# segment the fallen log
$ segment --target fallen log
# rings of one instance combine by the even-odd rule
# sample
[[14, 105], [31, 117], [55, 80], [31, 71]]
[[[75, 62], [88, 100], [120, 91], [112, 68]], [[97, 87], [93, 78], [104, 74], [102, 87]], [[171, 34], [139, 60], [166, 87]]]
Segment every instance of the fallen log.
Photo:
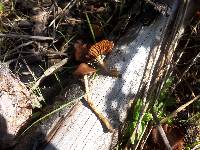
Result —
[[[151, 81], [154, 77], [154, 72], [158, 63], [162, 63], [163, 59], [162, 58], [164, 53], [173, 53], [176, 46], [176, 44], [184, 30], [184, 24], [187, 19], [188, 9], [191, 5], [190, 1], [173, 0], [171, 1], [165, 1], [168, 8], [164, 14], [162, 13], [150, 24], [145, 26], [141, 23], [136, 23], [129, 31], [126, 35], [121, 38], [108, 58], [107, 63], [110, 68], [117, 68], [122, 78], [117, 78], [101, 75], [97, 75], [94, 79], [90, 79], [90, 94], [94, 104], [111, 123], [115, 131], [113, 133], [107, 132], [104, 126], [94, 113], [91, 110], [83, 101], [79, 101], [71, 108], [62, 111], [61, 116], [56, 113], [36, 127], [27, 133], [30, 135], [33, 131], [32, 137], [33, 141], [28, 143], [27, 150], [33, 145], [38, 148], [47, 150], [56, 149], [77, 150], [81, 149], [90, 150], [102, 149], [104, 150], [113, 148], [112, 146], [117, 139], [118, 132], [126, 117], [129, 105], [135, 97], [138, 91], [145, 86], [147, 91], [151, 86]], [[15, 148], [15, 150], [22, 148], [23, 142], [22, 140]], [[168, 58], [165, 61], [169, 62], [174, 54], [170, 54]], [[43, 140], [38, 142], [38, 138]], [[82, 98], [81, 96], [78, 100]]]

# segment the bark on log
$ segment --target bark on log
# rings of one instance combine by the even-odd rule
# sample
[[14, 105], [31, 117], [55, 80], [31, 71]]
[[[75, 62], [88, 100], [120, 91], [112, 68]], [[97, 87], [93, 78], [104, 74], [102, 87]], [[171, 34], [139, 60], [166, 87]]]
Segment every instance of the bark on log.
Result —
[[15, 142], [15, 138], [19, 130], [26, 122], [32, 114], [32, 110], [31, 106], [32, 102], [31, 100], [35, 98], [34, 96], [30, 94], [30, 93], [24, 84], [13, 74], [12, 74], [7, 65], [0, 62], [0, 149], [4, 149], [14, 145], [16, 141]]

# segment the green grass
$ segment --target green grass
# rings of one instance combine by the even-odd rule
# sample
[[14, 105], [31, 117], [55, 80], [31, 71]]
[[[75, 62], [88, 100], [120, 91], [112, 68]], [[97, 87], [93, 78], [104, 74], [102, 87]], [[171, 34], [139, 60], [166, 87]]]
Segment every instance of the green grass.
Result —
[[[172, 106], [174, 106], [176, 104], [176, 100], [175, 97], [171, 96], [170, 88], [171, 88], [173, 82], [173, 78], [168, 78], [165, 82], [162, 89], [161, 88], [160, 94], [157, 101], [155, 103], [153, 107], [153, 111], [156, 113], [159, 120], [162, 120], [167, 114], [166, 108]], [[167, 121], [169, 122], [166, 123], [171, 124], [173, 122], [173, 118]]]
[[50, 116], [58, 112], [67, 107], [68, 107], [73, 104], [78, 100], [82, 98], [83, 97], [78, 98], [77, 100], [73, 100], [64, 104], [60, 106], [56, 109], [55, 109], [49, 113], [40, 118], [34, 122], [23, 131], [20, 135], [21, 137], [23, 135], [30, 129], [34, 126], [38, 124], [42, 121], [49, 118]]
[[[145, 110], [144, 108], [147, 105], [144, 100], [139, 98], [134, 100], [132, 111], [132, 112], [127, 123], [127, 125], [124, 131], [123, 136], [124, 140], [129, 140], [126, 142], [129, 146], [129, 144], [134, 145], [137, 147], [146, 131], [147, 131], [148, 126], [150, 123], [154, 123], [152, 112], [152, 110], [157, 114], [158, 120], [160, 120], [164, 118], [167, 114], [166, 109], [166, 107], [174, 105], [175, 103], [176, 102], [174, 97], [170, 96], [171, 91], [170, 90], [171, 87], [173, 82], [173, 78], [170, 78], [165, 81], [165, 82], [162, 89], [161, 90], [159, 96], [155, 102], [153, 99], [152, 97], [152, 99], [154, 103], [153, 105], [149, 106], [150, 108]], [[168, 123], [172, 123], [173, 118], [167, 122]], [[119, 147], [122, 145], [118, 145]]]
[[89, 18], [87, 13], [85, 13], [86, 18], [90, 29], [90, 31], [92, 35], [93, 40], [96, 44], [96, 40], [94, 32]]
[[0, 14], [4, 12], [4, 4], [0, 2]]

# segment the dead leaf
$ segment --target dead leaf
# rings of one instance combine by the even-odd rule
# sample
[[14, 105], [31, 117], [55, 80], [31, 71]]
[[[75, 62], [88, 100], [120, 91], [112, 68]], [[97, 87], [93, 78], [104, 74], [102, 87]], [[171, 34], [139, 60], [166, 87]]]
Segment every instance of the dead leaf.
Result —
[[78, 67], [73, 74], [76, 76], [80, 76], [89, 75], [95, 72], [96, 72], [96, 70], [92, 68], [88, 65], [84, 63], [81, 63]]
[[199, 18], [200, 16], [200, 11], [197, 11], [196, 14]]
[[106, 10], [104, 6], [102, 5], [104, 4], [98, 3], [92, 3], [94, 4], [89, 4], [87, 7], [87, 11], [91, 12], [92, 13], [98, 13], [102, 12]]
[[87, 53], [87, 44], [83, 44], [82, 41], [78, 40], [74, 45], [75, 51], [75, 59], [78, 61], [84, 61], [85, 59], [85, 57]]
[[36, 7], [36, 8], [33, 9], [33, 11], [34, 15], [32, 16], [31, 20], [35, 23], [33, 27], [33, 31], [34, 35], [43, 35], [46, 28], [46, 26], [48, 18], [48, 12], [47, 12], [43, 10], [40, 10], [42, 9]]

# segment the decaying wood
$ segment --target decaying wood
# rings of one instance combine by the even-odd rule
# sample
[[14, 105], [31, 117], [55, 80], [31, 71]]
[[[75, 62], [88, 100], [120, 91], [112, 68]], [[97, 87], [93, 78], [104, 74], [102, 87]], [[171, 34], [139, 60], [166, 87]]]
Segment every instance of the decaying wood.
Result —
[[15, 142], [15, 138], [20, 128], [25, 125], [26, 122], [32, 114], [32, 109], [31, 104], [32, 106], [32, 100], [37, 100], [35, 96], [30, 94], [30, 93], [24, 84], [14, 75], [11, 72], [6, 64], [0, 63], [0, 135], [1, 133], [0, 140], [0, 145], [1, 145], [0, 149], [4, 149], [4, 148], [12, 146]]

